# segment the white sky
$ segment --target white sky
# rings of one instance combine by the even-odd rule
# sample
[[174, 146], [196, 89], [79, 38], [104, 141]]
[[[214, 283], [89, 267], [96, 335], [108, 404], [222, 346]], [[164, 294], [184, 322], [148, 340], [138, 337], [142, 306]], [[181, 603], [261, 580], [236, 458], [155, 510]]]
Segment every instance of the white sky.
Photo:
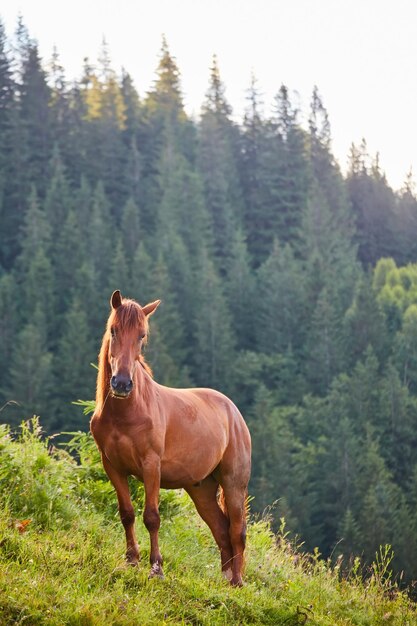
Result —
[[0, 0], [0, 15], [10, 36], [14, 31], [18, 13], [22, 14], [31, 36], [38, 40], [42, 57], [47, 61], [56, 45], [69, 80], [80, 77], [84, 57], [96, 61], [103, 37], [107, 40], [114, 69], [118, 72], [123, 65], [132, 76], [141, 96], [149, 89], [154, 79], [163, 32], [181, 71], [185, 104], [188, 112], [198, 114], [206, 92], [212, 55], [217, 54], [222, 79], [226, 87], [226, 95], [236, 115], [240, 116], [244, 109], [246, 92], [253, 71], [263, 96], [265, 112], [269, 113], [281, 83], [299, 93], [303, 111], [307, 112], [313, 86], [317, 84], [330, 118], [333, 140], [333, 150], [341, 166], [345, 168], [349, 146], [365, 137], [371, 154], [380, 153], [380, 162], [393, 188], [400, 188], [411, 165], [417, 179], [417, 0], [116, 0], [75, 0], [64, 2], [57, 0]]

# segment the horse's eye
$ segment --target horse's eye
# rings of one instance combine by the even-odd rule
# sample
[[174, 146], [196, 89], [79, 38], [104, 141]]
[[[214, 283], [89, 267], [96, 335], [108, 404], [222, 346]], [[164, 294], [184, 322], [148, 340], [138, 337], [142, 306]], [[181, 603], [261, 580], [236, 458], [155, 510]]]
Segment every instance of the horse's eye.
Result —
[[140, 336], [139, 334], [138, 340], [141, 341], [145, 338], [146, 335], [145, 334], [141, 334]]
[[111, 331], [111, 337], [114, 338], [115, 338], [116, 333], [114, 328], [111, 328], [110, 333]]

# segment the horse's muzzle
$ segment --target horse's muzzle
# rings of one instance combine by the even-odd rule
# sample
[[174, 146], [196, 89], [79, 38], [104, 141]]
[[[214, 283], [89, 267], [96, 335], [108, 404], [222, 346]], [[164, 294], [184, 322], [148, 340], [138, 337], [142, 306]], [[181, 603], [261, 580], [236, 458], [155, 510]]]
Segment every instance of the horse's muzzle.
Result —
[[111, 381], [111, 389], [113, 396], [121, 398], [127, 398], [130, 394], [133, 388], [133, 382], [131, 378], [126, 377], [122, 375], [117, 376], [112, 376]]

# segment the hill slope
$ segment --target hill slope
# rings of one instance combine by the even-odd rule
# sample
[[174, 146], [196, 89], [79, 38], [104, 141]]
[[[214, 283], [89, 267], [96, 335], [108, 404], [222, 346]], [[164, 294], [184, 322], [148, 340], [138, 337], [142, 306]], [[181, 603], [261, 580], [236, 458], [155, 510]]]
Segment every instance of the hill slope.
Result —
[[[42, 441], [37, 420], [23, 426], [19, 437], [12, 438], [6, 426], [0, 429], [0, 624], [89, 626], [107, 624], [122, 626], [153, 624], [303, 624], [338, 625], [417, 624], [417, 607], [389, 581], [389, 551], [382, 550], [365, 583], [362, 578], [358, 561], [351, 568], [349, 578], [341, 578], [339, 567], [333, 568], [317, 555], [307, 555], [296, 551], [286, 539], [284, 530], [278, 537], [273, 535], [266, 520], [250, 521], [248, 536], [248, 556], [245, 588], [231, 589], [220, 575], [219, 556], [209, 531], [198, 517], [186, 495], [179, 492], [161, 492], [161, 545], [165, 560], [166, 580], [148, 580], [148, 536], [139, 518], [138, 533], [143, 549], [143, 562], [138, 568], [124, 567], [124, 535], [117, 514], [115, 497], [101, 469], [94, 446], [89, 436], [81, 433], [74, 436], [69, 447], [77, 452], [78, 463], [67, 453], [51, 447], [51, 441]], [[138, 512], [142, 505], [142, 487], [136, 483], [132, 485]]]

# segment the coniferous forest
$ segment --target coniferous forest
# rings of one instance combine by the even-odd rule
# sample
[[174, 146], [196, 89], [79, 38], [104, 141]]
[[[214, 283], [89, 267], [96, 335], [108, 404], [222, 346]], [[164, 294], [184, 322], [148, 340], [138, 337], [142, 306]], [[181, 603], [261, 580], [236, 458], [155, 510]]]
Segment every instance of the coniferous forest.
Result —
[[255, 79], [248, 87], [246, 114], [238, 123], [233, 117], [215, 57], [208, 71], [207, 91], [198, 119], [191, 119], [184, 110], [179, 68], [164, 39], [154, 81], [148, 92], [139, 95], [128, 72], [115, 73], [105, 43], [95, 64], [86, 59], [79, 80], [67, 79], [57, 52], [49, 63], [41, 59], [38, 48], [21, 19], [12, 38], [0, 23], [0, 420], [15, 426], [35, 413], [48, 433], [88, 429], [88, 419], [72, 401], [94, 398], [97, 356], [113, 289], [142, 303], [161, 298], [162, 304], [152, 321], [147, 357], [157, 381], [170, 386], [209, 386], [222, 390], [236, 402], [250, 426], [253, 439], [252, 511], [261, 512], [271, 504], [276, 525], [283, 516], [292, 533], [325, 555], [360, 555], [369, 563], [382, 543], [393, 545], [395, 569], [409, 580], [417, 578], [417, 205], [411, 174], [406, 176], [402, 190], [392, 190], [376, 157], [368, 154], [365, 141], [350, 148], [348, 172], [343, 176], [333, 155], [329, 117], [318, 88], [312, 92], [308, 121], [304, 123], [287, 86], [279, 84], [269, 114], [262, 113], [261, 98]]

